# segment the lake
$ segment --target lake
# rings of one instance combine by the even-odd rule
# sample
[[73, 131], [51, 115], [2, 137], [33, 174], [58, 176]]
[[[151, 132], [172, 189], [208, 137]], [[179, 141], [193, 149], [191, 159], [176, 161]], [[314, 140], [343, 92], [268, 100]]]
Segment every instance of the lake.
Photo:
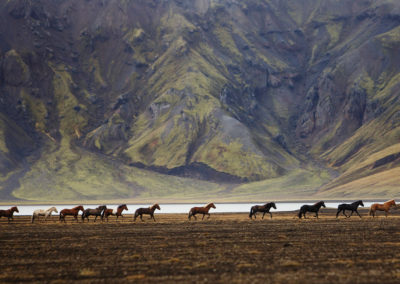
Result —
[[[261, 205], [261, 203], [215, 203], [216, 209], [211, 208], [210, 213], [239, 213], [248, 212], [253, 205]], [[204, 206], [204, 204], [193, 204], [160, 204], [161, 211], [156, 210], [156, 213], [188, 213], [191, 208], [197, 206]], [[271, 212], [293, 211], [299, 209], [304, 204], [313, 204], [313, 202], [276, 202], [277, 209], [271, 209]], [[52, 207], [51, 205], [17, 205], [20, 213], [15, 213], [15, 215], [32, 215], [33, 211], [37, 209], [46, 209]], [[152, 204], [126, 204], [129, 210], [123, 212], [126, 214], [133, 214], [137, 208], [144, 207], [148, 207]], [[325, 202], [327, 208], [337, 208], [337, 206], [344, 202]], [[54, 205], [59, 211], [65, 208], [72, 208], [78, 205]], [[99, 205], [87, 205], [83, 204], [84, 208], [95, 208]], [[374, 202], [363, 202], [366, 208], [370, 207]], [[115, 208], [119, 205], [109, 204], [107, 208]], [[12, 206], [0, 206], [0, 209], [8, 209]]]

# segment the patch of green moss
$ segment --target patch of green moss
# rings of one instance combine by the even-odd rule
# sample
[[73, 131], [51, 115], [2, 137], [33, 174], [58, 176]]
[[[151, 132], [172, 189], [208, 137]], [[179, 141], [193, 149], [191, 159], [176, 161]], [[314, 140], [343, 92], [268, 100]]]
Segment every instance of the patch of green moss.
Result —
[[134, 28], [126, 32], [123, 38], [125, 40], [133, 46], [136, 40], [137, 40], [142, 37], [143, 37], [144, 33], [145, 33], [143, 29], [139, 28]]
[[223, 27], [219, 25], [214, 28], [213, 32], [214, 34], [217, 38], [222, 47], [224, 47], [230, 54], [236, 58], [236, 60], [240, 60], [242, 56], [235, 43], [232, 37], [232, 31], [231, 31], [225, 26]]
[[49, 64], [54, 73], [53, 83], [54, 95], [57, 105], [57, 109], [60, 121], [60, 132], [64, 138], [68, 138], [69, 139], [75, 135], [75, 129], [83, 129], [87, 124], [87, 119], [83, 114], [82, 116], [83, 110], [77, 113], [74, 108], [79, 105], [79, 106], [83, 107], [85, 106], [81, 105], [77, 99], [70, 90], [70, 86], [72, 85], [73, 81], [70, 74], [66, 71], [64, 65], [59, 65]]
[[232, 175], [253, 180], [275, 177], [279, 175], [276, 166], [266, 160], [264, 157], [248, 151], [244, 150], [242, 145], [238, 139], [228, 143], [223, 142], [219, 137], [216, 137], [208, 143], [199, 147], [194, 156], [193, 161], [206, 164], [218, 171], [228, 173]]
[[334, 47], [339, 40], [340, 38], [341, 32], [343, 27], [343, 23], [341, 22], [330, 22], [325, 26], [329, 34], [330, 38], [330, 42], [328, 46], [328, 48], [330, 48]]
[[35, 121], [35, 127], [37, 131], [44, 133], [46, 132], [46, 124], [47, 110], [43, 102], [43, 101], [28, 94], [28, 93], [25, 89], [21, 89], [21, 97], [23, 98], [24, 102], [28, 107]]
[[89, 60], [89, 72], [93, 74], [94, 78], [96, 83], [103, 87], [107, 86], [107, 84], [103, 78], [101, 72], [100, 65], [98, 59], [91, 57]]
[[309, 198], [313, 196], [321, 185], [330, 181], [330, 177], [329, 173], [323, 170], [317, 171], [316, 169], [310, 170], [298, 168], [283, 176], [244, 184], [239, 186], [233, 190], [232, 195], [235, 195], [239, 199], [247, 199], [250, 192], [252, 198], [258, 197], [258, 198], [266, 200], [288, 199], [300, 199]]
[[364, 72], [364, 73], [359, 80], [357, 80], [361, 88], [362, 88], [367, 92], [368, 96], [368, 98], [372, 98], [375, 94], [375, 84], [371, 77], [370, 78], [366, 72]]
[[398, 48], [400, 45], [400, 26], [397, 26], [397, 27], [389, 31], [378, 36], [377, 37], [377, 38], [382, 44], [385, 48]]

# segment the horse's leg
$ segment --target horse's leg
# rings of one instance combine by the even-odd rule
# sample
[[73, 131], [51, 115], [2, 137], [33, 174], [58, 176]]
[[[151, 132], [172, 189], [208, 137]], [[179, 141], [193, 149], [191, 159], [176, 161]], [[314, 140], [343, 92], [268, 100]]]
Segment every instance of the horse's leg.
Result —
[[272, 219], [272, 213], [271, 212], [267, 212], [270, 214], [270, 218]]
[[204, 213], [202, 219], [203, 220], [205, 216], [205, 215]]
[[154, 221], [155, 223], [156, 221], [154, 217], [154, 214], [151, 214], [151, 216]]
[[361, 219], [362, 218], [358, 211], [359, 210], [355, 210], [355, 211], [358, 215]]
[[345, 215], [347, 219], [348, 218], [350, 217], [348, 216], [347, 215], [345, 212], [347, 210], [343, 209], [343, 215]]
[[206, 219], [209, 219], [211, 215], [208, 213], [206, 214], [208, 214], [208, 218]]
[[318, 219], [319, 218], [318, 215], [318, 210], [315, 214], [316, 218]]
[[262, 218], [263, 220], [266, 213], [264, 210]]
[[341, 209], [338, 209], [336, 214], [336, 218], [338, 218], [339, 213], [340, 215]]
[[142, 219], [143, 214], [139, 214], [140, 216], [141, 221], [144, 222], [143, 217]]
[[96, 214], [95, 217], [94, 222], [96, 222], [97, 216]]

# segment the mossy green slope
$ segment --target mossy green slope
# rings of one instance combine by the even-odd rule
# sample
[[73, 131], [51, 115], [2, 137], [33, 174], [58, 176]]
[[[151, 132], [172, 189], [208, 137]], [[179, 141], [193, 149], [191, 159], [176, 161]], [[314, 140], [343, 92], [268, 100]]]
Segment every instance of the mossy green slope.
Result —
[[[0, 4], [0, 165], [3, 197], [32, 200], [135, 199], [192, 200], [206, 197], [237, 201], [264, 198], [298, 198], [356, 196], [365, 197], [388, 196], [395, 195], [400, 118], [398, 87], [400, 83], [399, 26], [400, 5], [394, 1], [279, 0], [165, 1], [90, 1], [69, 0], [44, 4], [40, 1], [5, 1]], [[375, 184], [380, 188], [368, 191]]]

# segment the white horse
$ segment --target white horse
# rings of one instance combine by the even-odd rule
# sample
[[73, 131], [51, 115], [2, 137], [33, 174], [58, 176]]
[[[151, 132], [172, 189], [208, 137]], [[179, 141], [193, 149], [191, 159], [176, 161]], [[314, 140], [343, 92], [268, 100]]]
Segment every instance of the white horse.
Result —
[[38, 209], [33, 212], [32, 219], [32, 223], [33, 223], [35, 218], [39, 218], [39, 216], [45, 216], [44, 220], [45, 222], [48, 217], [51, 217], [52, 212], [58, 213], [56, 207], [52, 207], [46, 210], [40, 209]]

